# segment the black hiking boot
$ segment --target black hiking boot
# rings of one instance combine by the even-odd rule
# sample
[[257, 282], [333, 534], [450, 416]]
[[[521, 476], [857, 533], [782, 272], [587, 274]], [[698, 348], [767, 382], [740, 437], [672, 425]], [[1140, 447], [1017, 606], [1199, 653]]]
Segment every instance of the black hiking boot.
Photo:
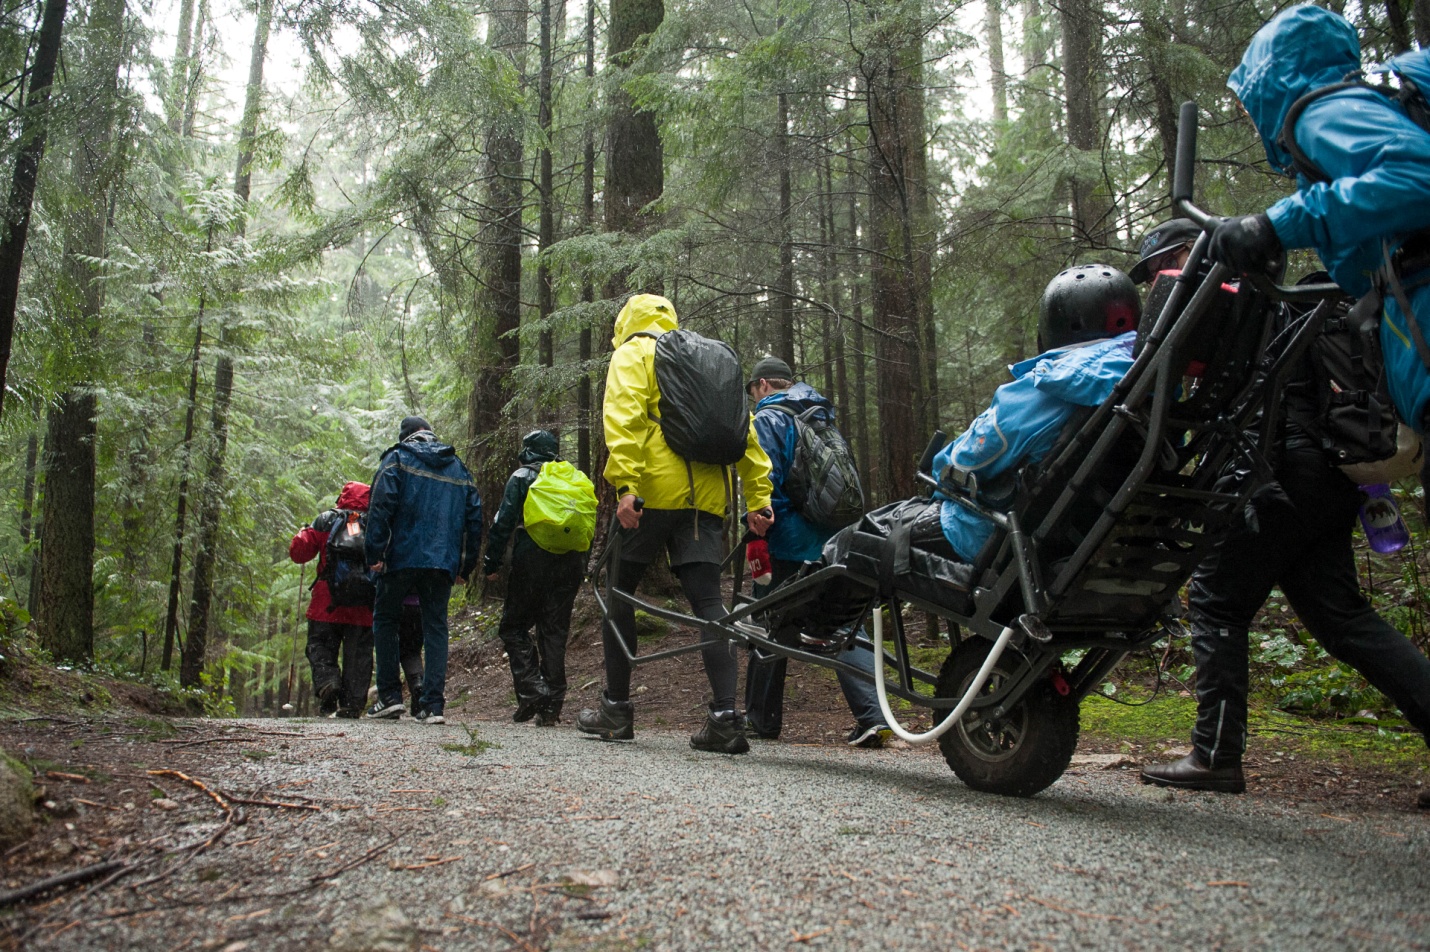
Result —
[[745, 754], [750, 750], [744, 727], [744, 720], [736, 711], [724, 711], [716, 713], [712, 711], [707, 717], [707, 721], [697, 733], [691, 736], [690, 745], [693, 749], [728, 754]]
[[611, 701], [603, 690], [600, 699], [599, 710], [584, 709], [579, 713], [577, 720], [578, 729], [582, 732], [595, 735], [603, 740], [633, 740], [633, 706], [629, 701], [623, 702]]

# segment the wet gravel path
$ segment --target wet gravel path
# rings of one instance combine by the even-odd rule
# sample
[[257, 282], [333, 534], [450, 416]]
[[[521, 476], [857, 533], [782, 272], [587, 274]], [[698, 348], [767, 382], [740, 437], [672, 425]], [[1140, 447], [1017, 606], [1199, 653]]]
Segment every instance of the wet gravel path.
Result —
[[[1430, 816], [1382, 813], [1335, 816], [1254, 798], [1170, 793], [1137, 785], [1134, 771], [1073, 771], [1036, 799], [1016, 800], [972, 793], [928, 752], [762, 744], [741, 759], [694, 753], [683, 734], [641, 730], [634, 744], [601, 744], [563, 727], [480, 723], [475, 743], [461, 724], [247, 721], [253, 728], [303, 732], [301, 739], [266, 735], [262, 751], [213, 744], [194, 775], [225, 790], [321, 806], [321, 811], [253, 807], [216, 847], [155, 884], [114, 886], [76, 904], [32, 938], [32, 949], [286, 949], [331, 948], [376, 949], [377, 927], [362, 923], [389, 904], [405, 911], [425, 949], [1070, 949], [1430, 949]], [[166, 812], [141, 803], [149, 833], [191, 841], [215, 829], [214, 805], [197, 796]]]

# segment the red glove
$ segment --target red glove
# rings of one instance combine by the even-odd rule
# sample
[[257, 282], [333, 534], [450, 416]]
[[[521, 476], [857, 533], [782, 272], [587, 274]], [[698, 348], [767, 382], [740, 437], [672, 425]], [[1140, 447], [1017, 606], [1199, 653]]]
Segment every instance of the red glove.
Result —
[[753, 583], [757, 585], [769, 585], [772, 579], [772, 562], [769, 552], [767, 542], [763, 539], [757, 539], [748, 543], [746, 549], [746, 560], [749, 566]]

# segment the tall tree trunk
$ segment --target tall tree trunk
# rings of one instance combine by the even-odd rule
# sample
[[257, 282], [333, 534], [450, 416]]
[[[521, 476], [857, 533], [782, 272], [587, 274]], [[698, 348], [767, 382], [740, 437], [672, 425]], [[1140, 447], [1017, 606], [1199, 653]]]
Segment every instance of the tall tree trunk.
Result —
[[50, 93], [60, 49], [67, 0], [49, 0], [44, 5], [19, 137], [20, 148], [16, 156], [0, 242], [0, 412], [2, 412], [13, 339], [15, 314], [25, 247], [40, 164], [45, 150]]
[[176, 136], [182, 131], [188, 83], [191, 66], [190, 60], [193, 47], [195, 0], [181, 0], [175, 53], [172, 63], [166, 106], [169, 128]]
[[48, 412], [43, 510], [44, 536], [41, 550], [38, 625], [41, 643], [57, 661], [87, 662], [93, 659], [93, 584], [95, 454], [94, 450], [96, 401], [93, 391], [70, 389], [60, 393]]
[[893, 12], [880, 2], [869, 9], [880, 28], [863, 64], [869, 126], [870, 224], [874, 324], [877, 329], [878, 391], [882, 464], [887, 468], [886, 487], [894, 497], [913, 495], [916, 455], [922, 441], [919, 435], [931, 429], [939, 407], [931, 294], [930, 224], [928, 219], [922, 67], [922, 31], [917, 19]]
[[[207, 650], [219, 532], [225, 490], [229, 411], [233, 394], [234, 368], [232, 353], [233, 342], [227, 320], [220, 321], [215, 370], [214, 395], [210, 421], [209, 453], [197, 519], [197, 535], [190, 600], [188, 635], [183, 647], [180, 669], [180, 683], [187, 687], [199, 686]], [[246, 205], [251, 195], [252, 165], [262, 101], [264, 66], [275, 0], [260, 0], [257, 13], [233, 189], [241, 204]], [[246, 233], [246, 212], [239, 215], [236, 231], [240, 238]]]
[[209, 0], [200, 0], [197, 16], [193, 28], [193, 37], [185, 82], [182, 121], [180, 135], [186, 139], [193, 137], [199, 94], [202, 85], [203, 69], [203, 46], [205, 31], [212, 33]]
[[28, 435], [24, 473], [22, 503], [19, 527], [22, 545], [27, 547], [31, 541], [36, 471], [38, 456], [38, 436], [34, 431]]
[[[539, 204], [537, 286], [538, 296], [538, 319], [540, 323], [539, 356], [541, 366], [548, 371], [554, 369], [553, 333], [547, 324], [554, 310], [553, 275], [543, 253], [556, 242], [554, 218], [553, 161], [551, 145], [552, 123], [552, 0], [541, 0], [539, 24], [538, 122], [542, 133], [539, 169]], [[552, 392], [542, 394], [542, 411], [539, 418], [549, 427], [557, 418], [559, 393], [551, 382]]]
[[57, 659], [84, 662], [93, 661], [93, 621], [94, 503], [97, 440], [96, 353], [104, 295], [100, 262], [106, 255], [106, 231], [110, 213], [109, 190], [118, 172], [120, 151], [115, 148], [120, 73], [126, 59], [125, 0], [102, 0], [91, 6], [85, 32], [88, 45], [75, 66], [76, 80], [94, 92], [80, 114], [71, 172], [77, 198], [69, 214], [60, 298], [82, 371], [58, 396], [50, 412], [44, 506], [45, 540], [41, 554], [42, 583], [38, 628], [42, 645]]
[[782, 91], [777, 96], [777, 123], [774, 141], [778, 174], [779, 202], [779, 272], [777, 282], [777, 355], [792, 367], [796, 367], [795, 350], [794, 290], [791, 165], [788, 96]]
[[[593, 333], [589, 322], [584, 322], [580, 332], [579, 346], [582, 369], [578, 401], [579, 421], [578, 466], [584, 473], [592, 474], [592, 381], [588, 366], [593, 354]], [[584, 134], [582, 181], [582, 219], [583, 233], [590, 234], [594, 232], [595, 210], [594, 206], [595, 154], [594, 138], [588, 118]], [[594, 90], [595, 0], [587, 0], [585, 32], [585, 73], [588, 90]], [[582, 284], [582, 301], [589, 304], [595, 301], [594, 283], [588, 276]], [[588, 117], [594, 110], [594, 102], [588, 102]]]
[[1430, 48], [1430, 0], [1413, 0], [1414, 27], [1416, 41], [1420, 48]]
[[993, 99], [993, 116], [995, 124], [1000, 127], [1008, 121], [1008, 87], [1004, 56], [1002, 25], [1002, 3], [998, 0], [985, 0], [985, 29], [991, 75]]
[[1068, 141], [1080, 166], [1071, 177], [1070, 184], [1074, 240], [1090, 248], [1107, 248], [1114, 223], [1113, 210], [1100, 175], [1091, 169], [1098, 163], [1102, 138], [1101, 85], [1102, 12], [1097, 0], [1064, 0], [1061, 10]]
[[[835, 249], [837, 234], [834, 213], [834, 194], [831, 167], [827, 154], [816, 168], [821, 180], [819, 211], [820, 221], [822, 282], [830, 309], [838, 316], [838, 322], [832, 330], [825, 333], [826, 347], [829, 352], [829, 373], [833, 382], [833, 396], [845, 429], [849, 429], [848, 416], [849, 411], [845, 337], [841, 288], [836, 276], [837, 268]], [[826, 311], [825, 324], [829, 328], [829, 319]]]
[[[502, 409], [508, 399], [507, 383], [520, 362], [520, 344], [517, 333], [520, 323], [521, 260], [524, 168], [522, 120], [518, 112], [498, 117], [487, 133], [488, 206], [495, 218], [486, 226], [480, 271], [485, 288], [480, 294], [469, 347], [477, 365], [468, 416], [468, 438], [476, 479], [484, 498], [490, 498], [502, 475], [498, 461], [510, 455], [500, 449], [505, 440]], [[522, 81], [525, 76], [529, 14], [526, 0], [504, 0], [489, 16], [489, 44]]]
[[[186, 404], [175, 521], [161, 666], [164, 671], [170, 671], [177, 627], [182, 577], [182, 562], [189, 497], [189, 480], [192, 461], [198, 383], [202, 357], [203, 325], [206, 291], [201, 291], [191, 358], [191, 371]], [[206, 251], [211, 251], [213, 230], [211, 225]]]
[[848, 246], [851, 251], [851, 291], [853, 316], [854, 378], [855, 446], [860, 471], [861, 482], [868, 494], [874, 493], [871, 469], [867, 377], [867, 361], [862, 284], [859, 276], [864, 270], [864, 258], [861, 248], [854, 156], [852, 145], [845, 153], [845, 173], [848, 220]]
[[[607, 231], [638, 235], [645, 231], [647, 223], [641, 216], [642, 211], [663, 193], [663, 151], [654, 113], [636, 108], [630, 93], [623, 84], [615, 86], [610, 98], [606, 156], [606, 178], [604, 192], [605, 224]], [[641, 37], [653, 33], [661, 24], [664, 14], [663, 0], [610, 0], [607, 59], [611, 68], [626, 73], [631, 67], [630, 52]], [[607, 285], [607, 297], [615, 297], [635, 288], [627, 288], [627, 274], [619, 274]]]

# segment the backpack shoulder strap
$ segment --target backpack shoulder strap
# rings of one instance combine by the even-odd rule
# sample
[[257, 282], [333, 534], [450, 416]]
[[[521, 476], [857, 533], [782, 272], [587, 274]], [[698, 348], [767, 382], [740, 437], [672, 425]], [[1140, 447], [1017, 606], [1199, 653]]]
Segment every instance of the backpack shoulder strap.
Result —
[[1330, 182], [1331, 178], [1313, 162], [1297, 143], [1295, 137], [1295, 127], [1305, 109], [1318, 100], [1330, 95], [1350, 89], [1365, 89], [1384, 95], [1389, 91], [1366, 82], [1361, 71], [1354, 71], [1344, 81], [1315, 89], [1303, 95], [1294, 101], [1289, 109], [1275, 142], [1290, 155], [1297, 172], [1312, 182]]

